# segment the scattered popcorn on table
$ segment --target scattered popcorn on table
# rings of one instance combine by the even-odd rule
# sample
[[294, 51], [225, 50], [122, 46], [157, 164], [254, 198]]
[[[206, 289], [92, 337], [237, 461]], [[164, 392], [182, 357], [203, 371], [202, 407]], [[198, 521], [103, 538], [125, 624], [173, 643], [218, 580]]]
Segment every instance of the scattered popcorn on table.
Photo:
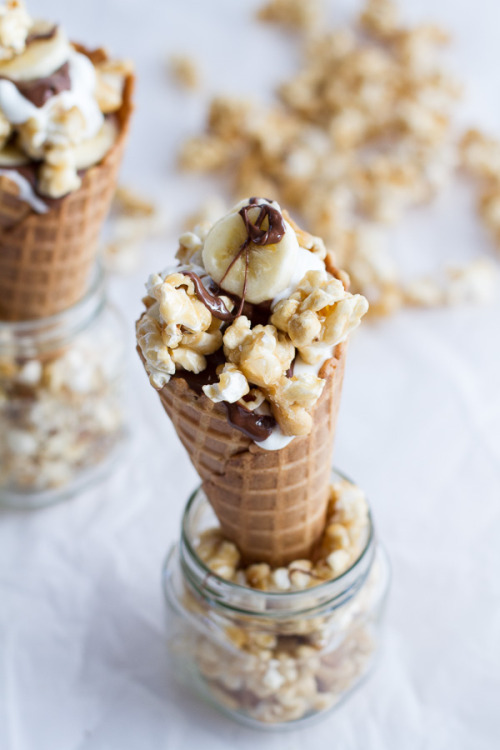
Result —
[[107, 237], [101, 248], [104, 265], [108, 271], [125, 274], [135, 271], [139, 263], [141, 252], [146, 241], [159, 234], [163, 228], [163, 221], [155, 205], [146, 198], [127, 187], [119, 186], [116, 191], [107, 223]]
[[169, 69], [171, 74], [178, 85], [191, 90], [199, 88], [200, 84], [200, 76], [198, 68], [194, 60], [184, 55], [172, 55], [169, 60]]
[[[363, 294], [370, 303], [370, 315], [390, 315], [405, 305], [424, 304], [428, 306], [456, 304], [457, 295], [428, 290], [418, 303], [415, 290], [427, 288], [427, 278], [406, 282], [387, 246], [387, 234], [379, 229], [379, 243], [372, 243], [372, 227], [399, 222], [409, 208], [431, 201], [449, 182], [459, 161], [452, 124], [461, 86], [444, 69], [439, 58], [440, 50], [449, 40], [445, 31], [429, 23], [410, 28], [402, 23], [397, 6], [392, 0], [367, 0], [359, 18], [360, 34], [354, 28], [324, 31], [324, 22], [318, 23], [318, 4], [284, 0], [271, 0], [257, 13], [260, 19], [298, 28], [304, 37], [302, 64], [298, 72], [278, 89], [279, 102], [266, 105], [224, 96], [215, 96], [208, 110], [206, 132], [187, 141], [179, 153], [182, 168], [233, 175], [233, 191], [240, 195], [272, 195], [300, 213], [313, 232], [321, 236], [334, 254], [336, 265], [345, 269], [351, 278], [351, 291]], [[500, 145], [473, 130], [464, 137], [460, 149], [464, 166], [482, 181], [479, 212], [500, 246]]]

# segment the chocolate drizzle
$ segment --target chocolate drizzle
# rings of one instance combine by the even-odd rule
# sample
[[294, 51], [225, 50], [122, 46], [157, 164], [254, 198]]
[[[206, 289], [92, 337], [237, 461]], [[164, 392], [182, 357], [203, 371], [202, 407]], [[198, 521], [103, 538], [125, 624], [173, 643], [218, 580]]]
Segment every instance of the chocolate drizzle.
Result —
[[[221, 285], [236, 262], [245, 254], [245, 266], [243, 288], [239, 305], [235, 314], [231, 313], [231, 320], [234, 320], [242, 314], [245, 302], [247, 288], [250, 245], [264, 246], [278, 243], [284, 236], [286, 229], [281, 213], [268, 202], [262, 204], [258, 203], [259, 199], [252, 197], [247, 205], [243, 206], [238, 213], [242, 218], [247, 233], [247, 237], [240, 247], [221, 278], [219, 285]], [[252, 222], [249, 213], [253, 208], [261, 208], [255, 222]], [[268, 228], [264, 230], [262, 226], [267, 217], [268, 223]]]
[[277, 421], [272, 416], [256, 414], [255, 411], [248, 410], [238, 403], [231, 403], [223, 402], [226, 408], [229, 422], [248, 437], [256, 442], [261, 442], [270, 436]]
[[[237, 403], [229, 403], [224, 401], [220, 403], [225, 407], [230, 424], [256, 442], [261, 442], [270, 436], [276, 423], [273, 416], [258, 414]], [[183, 379], [192, 390], [201, 396], [203, 392], [203, 386], [218, 382], [217, 368], [226, 362], [222, 348], [213, 354], [206, 357], [207, 365], [203, 371], [197, 374], [186, 370], [178, 370], [174, 377]]]
[[220, 320], [229, 322], [234, 320], [234, 317], [224, 304], [224, 302], [219, 295], [210, 293], [210, 291], [206, 289], [200, 277], [195, 272], [185, 272], [184, 275], [192, 279], [194, 284], [197, 296], [214, 317]]
[[[219, 288], [211, 278], [210, 283], [212, 287], [212, 291], [205, 286], [199, 275], [194, 272], [187, 271], [183, 274], [193, 280], [197, 296], [200, 300], [215, 318], [227, 322], [233, 322], [235, 317], [227, 308], [222, 299], [217, 292]], [[271, 310], [272, 300], [268, 300], [258, 304], [254, 304], [244, 301], [242, 312], [251, 321], [252, 325], [256, 325], [260, 324], [264, 325], [268, 322]], [[234, 295], [226, 292], [226, 296], [232, 299], [235, 303], [240, 300]]]
[[11, 79], [0, 76], [6, 80], [10, 80], [16, 87], [22, 96], [29, 100], [32, 104], [38, 108], [42, 107], [50, 98], [64, 91], [70, 90], [71, 86], [71, 81], [69, 73], [69, 65], [67, 61], [57, 70], [49, 76], [28, 81], [15, 81]]

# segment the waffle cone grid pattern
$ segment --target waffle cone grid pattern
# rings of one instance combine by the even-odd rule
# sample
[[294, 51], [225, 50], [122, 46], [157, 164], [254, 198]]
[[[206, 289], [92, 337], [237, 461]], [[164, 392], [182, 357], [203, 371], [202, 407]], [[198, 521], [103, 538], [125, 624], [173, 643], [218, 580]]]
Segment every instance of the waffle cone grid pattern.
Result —
[[320, 374], [327, 382], [313, 412], [313, 427], [310, 435], [295, 438], [283, 449], [272, 451], [264, 450], [229, 423], [224, 405], [214, 403], [204, 395], [197, 395], [182, 378], [173, 378], [159, 393], [163, 405], [202, 480], [204, 490], [218, 518], [225, 535], [239, 547], [245, 563], [267, 562], [273, 565], [282, 565], [311, 555], [324, 530], [329, 496], [332, 451], [345, 362], [346, 342], [336, 346], [335, 355], [324, 364]]

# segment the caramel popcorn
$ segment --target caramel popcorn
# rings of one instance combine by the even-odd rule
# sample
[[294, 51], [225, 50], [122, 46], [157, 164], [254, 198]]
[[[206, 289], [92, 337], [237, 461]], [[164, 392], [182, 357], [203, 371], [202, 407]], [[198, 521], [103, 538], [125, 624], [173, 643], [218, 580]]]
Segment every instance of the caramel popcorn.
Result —
[[266, 388], [276, 383], [284, 372], [289, 368], [295, 355], [293, 344], [289, 341], [271, 325], [258, 325], [252, 328], [249, 319], [241, 315], [226, 331], [223, 338], [224, 346], [224, 352], [228, 360], [238, 366], [248, 380], [258, 387]]
[[368, 33], [383, 40], [389, 38], [398, 30], [400, 23], [399, 12], [396, 4], [390, 0], [368, 0], [360, 16], [360, 24]]
[[[214, 319], [209, 311], [197, 297], [192, 279], [182, 273], [173, 272], [164, 276], [155, 273], [148, 282], [149, 306], [138, 322], [136, 328], [138, 344], [144, 357], [152, 385], [160, 390], [175, 372], [177, 365], [182, 369], [197, 373], [206, 368], [206, 355], [211, 354], [222, 346], [222, 335], [220, 331], [220, 321]], [[228, 298], [224, 298], [229, 309], [233, 304]]]
[[138, 265], [145, 242], [163, 231], [164, 227], [164, 215], [159, 213], [155, 204], [146, 197], [129, 187], [118, 186], [114, 196], [107, 224], [107, 237], [101, 248], [104, 264], [107, 270], [125, 274], [134, 271]]
[[318, 0], [308, 0], [308, 2], [303, 2], [303, 0], [270, 0], [267, 4], [259, 9], [257, 16], [260, 20], [279, 23], [301, 30], [309, 30], [318, 26], [322, 19], [322, 3]]
[[187, 89], [197, 89], [200, 84], [200, 78], [199, 71], [196, 64], [193, 59], [183, 55], [174, 55], [170, 57], [169, 66], [171, 73], [177, 83]]
[[309, 271], [291, 296], [277, 303], [270, 321], [280, 330], [286, 332], [304, 361], [312, 365], [321, 360], [326, 346], [333, 347], [346, 338], [349, 333], [357, 327], [368, 308], [365, 298], [360, 295], [352, 295], [346, 292], [341, 281], [319, 271]]
[[500, 245], [500, 141], [489, 137], [477, 130], [469, 130], [464, 135], [460, 143], [461, 164], [468, 174], [474, 178], [479, 189], [478, 212], [484, 224], [489, 230], [498, 249]]
[[259, 590], [269, 591], [300, 590], [312, 587], [341, 575], [358, 557], [366, 542], [369, 524], [369, 513], [365, 494], [360, 488], [346, 480], [339, 480], [331, 485], [328, 515], [324, 535], [318, 547], [319, 551], [316, 560], [296, 560], [281, 568], [272, 568], [266, 563], [253, 564], [245, 568], [240, 567], [241, 556], [235, 545], [225, 540], [220, 528], [211, 528], [202, 533], [196, 548], [198, 555], [212, 571], [218, 573], [214, 566], [224, 569], [223, 577], [236, 583], [242, 580], [243, 584]]
[[268, 396], [271, 403], [273, 413], [284, 435], [306, 435], [310, 433], [313, 423], [312, 417], [310, 412], [322, 393], [325, 383], [323, 379], [317, 377], [313, 374], [302, 374], [298, 376], [281, 377], [276, 385], [269, 389]]
[[203, 391], [210, 399], [216, 403], [221, 401], [225, 401], [229, 403], [234, 403], [240, 400], [244, 396], [249, 393], [250, 388], [247, 379], [239, 369], [234, 365], [226, 363], [221, 369], [219, 373], [219, 382], [215, 384], [203, 386]]
[[124, 84], [127, 76], [133, 72], [133, 66], [130, 61], [122, 60], [111, 60], [105, 59], [95, 65], [96, 77], [96, 83], [95, 96], [100, 109], [103, 114], [110, 114], [119, 110], [122, 103]]
[[45, 161], [40, 168], [39, 175], [39, 192], [52, 198], [59, 198], [80, 187], [81, 183], [81, 179], [78, 175], [75, 165], [72, 151], [67, 148], [54, 148], [46, 151], [45, 156]]
[[[363, 35], [350, 28], [307, 34], [300, 71], [278, 88], [278, 102], [265, 106], [226, 97], [215, 97], [207, 117], [206, 132], [184, 143], [180, 161], [182, 168], [213, 172], [231, 171], [237, 195], [273, 195], [301, 213], [312, 232], [321, 236], [335, 255], [335, 265], [344, 268], [351, 278], [352, 290], [368, 298], [372, 315], [390, 315], [402, 306], [413, 304], [414, 290], [424, 279], [406, 282], [389, 250], [386, 235], [380, 230], [377, 242], [371, 240], [373, 226], [400, 222], [409, 208], [432, 200], [449, 181], [457, 165], [457, 151], [452, 129], [455, 105], [462, 88], [442, 67], [438, 56], [449, 35], [429, 23], [411, 29], [400, 20], [397, 6], [390, 0], [368, 0], [359, 18]], [[304, 16], [311, 12], [309, 3], [269, 2], [260, 10], [260, 18], [311, 28]], [[480, 161], [491, 177], [497, 170], [498, 155], [484, 156], [485, 144], [472, 133], [461, 145], [462, 159]], [[496, 190], [482, 187], [481, 214], [495, 232]], [[295, 329], [299, 340], [310, 335], [312, 316]], [[432, 304], [449, 305], [447, 294], [434, 295]]]
[[0, 60], [11, 60], [16, 54], [20, 54], [25, 49], [26, 39], [33, 22], [26, 9], [23, 0], [6, 0], [8, 1], [0, 6]]

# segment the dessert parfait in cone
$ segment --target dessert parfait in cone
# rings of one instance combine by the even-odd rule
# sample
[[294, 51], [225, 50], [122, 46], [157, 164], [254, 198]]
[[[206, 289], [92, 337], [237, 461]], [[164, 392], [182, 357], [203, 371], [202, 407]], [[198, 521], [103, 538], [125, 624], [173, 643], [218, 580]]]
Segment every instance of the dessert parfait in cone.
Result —
[[301, 230], [277, 202], [259, 197], [243, 200], [210, 228], [201, 226], [181, 237], [177, 264], [151, 276], [147, 284], [146, 309], [137, 324], [138, 349], [153, 386], [158, 390], [163, 405], [202, 480], [204, 491], [217, 516], [224, 536], [236, 544], [245, 563], [262, 562], [278, 565], [313, 555], [325, 528], [330, 489], [331, 457], [343, 376], [347, 336], [357, 327], [368, 306], [363, 296], [349, 294], [346, 275], [336, 269], [321, 240]]
[[104, 49], [91, 50], [69, 41], [63, 29], [55, 23], [32, 20], [21, 0], [8, 0], [0, 9], [0, 319], [16, 321], [40, 318], [58, 313], [78, 301], [86, 291], [91, 267], [95, 258], [99, 232], [110, 205], [124, 148], [132, 106], [133, 73], [130, 63], [110, 59]]

